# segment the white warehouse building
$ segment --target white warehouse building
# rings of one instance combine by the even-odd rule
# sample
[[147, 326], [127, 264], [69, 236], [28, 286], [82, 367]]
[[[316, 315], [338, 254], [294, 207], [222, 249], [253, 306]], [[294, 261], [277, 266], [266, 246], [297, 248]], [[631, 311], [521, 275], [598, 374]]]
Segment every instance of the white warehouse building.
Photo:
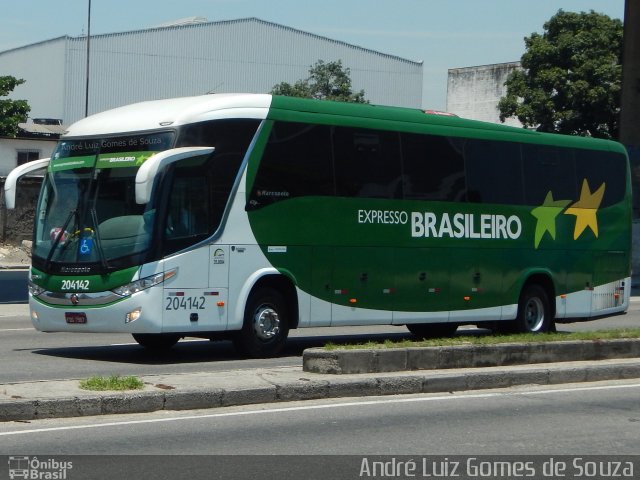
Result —
[[[282, 81], [292, 83], [308, 76], [310, 66], [320, 59], [327, 62], [338, 60], [351, 71], [353, 91], [365, 90], [365, 96], [372, 103], [420, 108], [422, 100], [423, 68], [422, 63], [378, 52], [284, 26], [252, 18], [227, 21], [210, 22], [197, 17], [182, 22], [129, 32], [96, 35], [90, 37], [89, 114], [140, 101], [208, 93], [240, 92], [265, 93]], [[0, 74], [26, 79], [26, 83], [16, 88], [10, 97], [28, 100], [31, 107], [30, 117], [61, 119], [65, 125], [85, 117], [85, 97], [87, 36], [58, 38], [0, 52]]]

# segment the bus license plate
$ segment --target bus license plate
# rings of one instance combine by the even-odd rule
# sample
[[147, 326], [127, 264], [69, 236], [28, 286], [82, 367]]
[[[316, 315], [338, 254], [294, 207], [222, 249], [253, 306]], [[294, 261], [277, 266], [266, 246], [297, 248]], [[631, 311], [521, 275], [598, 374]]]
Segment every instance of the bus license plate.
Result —
[[87, 318], [85, 313], [77, 312], [65, 312], [65, 317], [67, 325], [68, 324], [86, 324], [87, 322]]

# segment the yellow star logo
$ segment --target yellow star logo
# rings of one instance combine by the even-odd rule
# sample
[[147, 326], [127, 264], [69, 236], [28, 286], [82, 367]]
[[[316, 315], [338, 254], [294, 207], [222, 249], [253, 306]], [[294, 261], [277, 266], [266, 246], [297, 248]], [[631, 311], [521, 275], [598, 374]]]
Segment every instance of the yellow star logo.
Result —
[[580, 200], [570, 206], [564, 213], [568, 215], [576, 215], [576, 223], [574, 233], [574, 239], [575, 241], [584, 231], [588, 226], [597, 238], [598, 236], [598, 226], [596, 213], [601, 203], [605, 190], [605, 183], [602, 184], [595, 192], [591, 193], [588, 183], [585, 178], [582, 185]]

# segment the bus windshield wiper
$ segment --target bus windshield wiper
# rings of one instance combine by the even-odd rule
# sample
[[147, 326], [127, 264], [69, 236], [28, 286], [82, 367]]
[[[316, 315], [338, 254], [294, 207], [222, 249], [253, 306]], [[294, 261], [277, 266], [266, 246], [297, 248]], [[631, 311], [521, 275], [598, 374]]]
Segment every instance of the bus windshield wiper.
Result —
[[60, 231], [56, 236], [48, 254], [45, 264], [45, 270], [48, 271], [49, 269], [51, 260], [55, 251], [61, 240], [65, 237], [65, 233], [70, 222], [73, 217], [78, 214], [78, 209], [76, 208], [69, 212], [68, 216]]
[[109, 265], [103, 250], [101, 243], [99, 230], [98, 225], [98, 221], [95, 206], [90, 208], [90, 213], [93, 224], [95, 228], [94, 233], [95, 237], [96, 249], [97, 249], [101, 264], [105, 271], [109, 270]]

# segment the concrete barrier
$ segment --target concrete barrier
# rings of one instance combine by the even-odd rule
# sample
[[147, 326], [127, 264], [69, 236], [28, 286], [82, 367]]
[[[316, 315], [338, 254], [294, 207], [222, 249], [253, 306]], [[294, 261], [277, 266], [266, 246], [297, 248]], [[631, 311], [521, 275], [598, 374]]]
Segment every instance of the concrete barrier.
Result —
[[375, 373], [400, 371], [490, 367], [530, 364], [611, 359], [640, 358], [640, 339], [613, 339], [611, 340], [542, 342], [534, 343], [510, 343], [490, 345], [464, 345], [431, 347], [327, 350], [320, 348], [306, 349], [303, 354], [303, 371], [326, 374], [342, 374]]

